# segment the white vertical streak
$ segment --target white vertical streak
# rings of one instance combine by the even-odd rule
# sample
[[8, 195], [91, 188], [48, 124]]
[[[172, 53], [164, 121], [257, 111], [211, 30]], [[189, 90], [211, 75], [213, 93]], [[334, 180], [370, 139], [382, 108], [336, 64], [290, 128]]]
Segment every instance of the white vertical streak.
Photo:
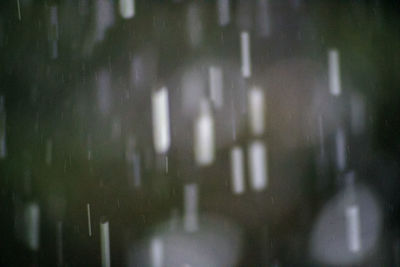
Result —
[[135, 1], [133, 0], [119, 0], [119, 9], [121, 17], [125, 19], [129, 19], [134, 17], [135, 13]]
[[35, 203], [29, 203], [26, 208], [25, 212], [26, 234], [26, 239], [27, 245], [31, 250], [36, 251], [39, 249], [40, 241], [40, 210], [39, 206]]
[[338, 171], [344, 171], [344, 170], [346, 166], [346, 137], [343, 129], [342, 128], [338, 128], [336, 132], [335, 139], [336, 159], [336, 166]]
[[347, 235], [348, 247], [351, 252], [356, 253], [360, 251], [361, 249], [361, 236], [359, 206], [354, 204], [347, 207], [346, 208], [345, 214], [346, 219]]
[[232, 148], [230, 156], [231, 162], [231, 170], [232, 180], [231, 184], [232, 186], [232, 190], [234, 194], [241, 194], [243, 193], [245, 189], [244, 176], [244, 158], [242, 149], [238, 146], [236, 146]]
[[91, 221], [90, 205], [91, 204], [87, 203], [87, 209], [88, 225], [88, 235], [91, 236], [92, 236]]
[[268, 184], [268, 165], [267, 152], [264, 143], [260, 141], [256, 140], [251, 143], [248, 148], [248, 156], [249, 156], [248, 160], [250, 176], [250, 183], [253, 190], [258, 191], [264, 190]]
[[163, 245], [163, 241], [159, 238], [156, 237], [151, 240], [151, 244], [150, 253], [151, 253], [150, 257], [151, 263], [151, 267], [161, 267], [163, 266], [164, 250]]
[[109, 228], [109, 222], [107, 221], [100, 223], [100, 229], [101, 247], [101, 251], [102, 267], [109, 267], [111, 266], [110, 251], [110, 247]]
[[190, 44], [192, 47], [196, 47], [201, 43], [202, 39], [203, 26], [201, 18], [201, 11], [199, 5], [195, 2], [194, 2], [189, 5], [187, 12], [187, 24], [186, 22], [187, 29], [187, 33], [189, 38]]
[[250, 37], [248, 32], [244, 31], [242, 31], [240, 36], [241, 38], [241, 54], [242, 70], [242, 74], [244, 78], [249, 78], [251, 75], [251, 64], [250, 45]]
[[339, 51], [335, 49], [331, 49], [328, 53], [328, 58], [329, 78], [329, 85], [330, 93], [335, 96], [339, 96], [341, 93], [341, 85], [340, 68]]
[[189, 232], [193, 232], [197, 230], [198, 228], [198, 189], [197, 184], [188, 184], [184, 186], [184, 227], [185, 231]]
[[264, 132], [264, 104], [265, 106], [264, 99], [264, 94], [261, 88], [255, 87], [254, 87], [248, 91], [248, 100], [249, 116], [250, 128], [253, 135], [262, 135]]
[[218, 15], [219, 25], [222, 26], [226, 26], [230, 21], [230, 0], [218, 0], [217, 5], [218, 11]]
[[168, 151], [170, 144], [170, 130], [169, 111], [168, 96], [168, 92], [166, 87], [162, 87], [160, 90], [153, 92], [152, 99], [152, 110], [153, 132], [153, 138], [155, 151], [158, 153], [165, 153]]
[[209, 78], [210, 98], [216, 108], [221, 108], [223, 104], [223, 73], [221, 68], [219, 67], [211, 66], [209, 69]]
[[215, 155], [215, 151], [214, 123], [210, 107], [208, 102], [205, 100], [201, 102], [200, 109], [200, 113], [195, 121], [194, 130], [194, 144], [195, 160], [198, 165], [203, 166], [210, 165], [214, 160]]
[[21, 20], [21, 13], [20, 6], [20, 2], [21, 1], [17, 0], [17, 6], [18, 16], [18, 20], [22, 21]]

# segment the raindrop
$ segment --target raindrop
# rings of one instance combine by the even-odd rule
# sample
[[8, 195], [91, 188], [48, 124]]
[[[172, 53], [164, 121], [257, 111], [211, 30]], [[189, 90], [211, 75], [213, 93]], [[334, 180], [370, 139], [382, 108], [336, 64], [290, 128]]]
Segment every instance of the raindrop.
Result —
[[339, 96], [341, 93], [341, 86], [340, 67], [339, 54], [338, 50], [334, 49], [330, 49], [328, 52], [328, 59], [329, 79], [329, 89], [331, 94], [335, 96]]

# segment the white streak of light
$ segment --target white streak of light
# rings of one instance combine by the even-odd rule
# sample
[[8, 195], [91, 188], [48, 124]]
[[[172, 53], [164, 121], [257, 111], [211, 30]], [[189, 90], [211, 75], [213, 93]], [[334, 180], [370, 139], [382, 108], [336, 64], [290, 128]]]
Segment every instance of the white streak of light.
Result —
[[17, 4], [18, 14], [18, 20], [22, 21], [21, 20], [21, 13], [20, 6], [20, 2], [21, 1], [17, 0]]
[[240, 36], [241, 38], [241, 52], [242, 70], [242, 74], [244, 78], [249, 78], [251, 75], [251, 64], [250, 45], [250, 37], [248, 32], [244, 31], [242, 31]]
[[256, 135], [260, 135], [264, 133], [264, 104], [265, 106], [264, 99], [264, 95], [263, 91], [259, 88], [258, 87], [254, 87], [248, 91], [248, 98], [249, 118], [250, 126], [252, 134]]
[[328, 53], [328, 58], [329, 78], [329, 89], [331, 94], [335, 96], [339, 96], [341, 93], [341, 85], [340, 68], [339, 51], [335, 49], [331, 49]]
[[218, 0], [217, 4], [218, 12], [219, 25], [222, 26], [226, 26], [230, 21], [230, 0]]
[[169, 113], [168, 92], [166, 87], [162, 87], [160, 90], [153, 92], [152, 99], [152, 110], [153, 132], [153, 138], [155, 151], [158, 153], [165, 153], [168, 151], [170, 144], [170, 128]]
[[134, 17], [135, 13], [135, 1], [133, 0], [119, 0], [119, 9], [121, 17], [125, 19], [129, 19]]
[[45, 161], [47, 165], [51, 165], [52, 161], [52, 156], [53, 144], [51, 139], [48, 139], [46, 142], [46, 148]]
[[359, 206], [357, 205], [351, 205], [347, 207], [346, 208], [346, 215], [347, 237], [349, 250], [354, 253], [360, 252], [361, 248], [361, 236]]
[[169, 168], [168, 156], [166, 156], [165, 159], [165, 170], [166, 174], [168, 174]]
[[197, 231], [198, 227], [198, 189], [197, 184], [189, 184], [184, 186], [184, 229], [188, 232], [192, 232]]
[[154, 267], [162, 267], [163, 265], [164, 250], [163, 245], [163, 241], [159, 238], [153, 238], [151, 241], [151, 247], [150, 251], [151, 255], [150, 254], [151, 260], [151, 266]]
[[215, 153], [214, 123], [209, 103], [204, 99], [200, 104], [200, 113], [195, 121], [194, 130], [194, 145], [195, 159], [197, 164], [201, 166], [209, 165], [214, 161]]
[[190, 44], [192, 47], [196, 47], [201, 43], [202, 39], [202, 35], [203, 27], [201, 17], [201, 12], [200, 8], [196, 2], [194, 2], [189, 5], [187, 12], [187, 33], [189, 38]]
[[110, 247], [109, 228], [109, 223], [107, 220], [106, 222], [102, 222], [100, 223], [101, 251], [102, 267], [110, 267]]
[[242, 149], [238, 146], [236, 146], [232, 148], [230, 157], [231, 159], [231, 168], [232, 182], [231, 180], [232, 186], [232, 191], [236, 194], [241, 194], [243, 193], [245, 189], [244, 176], [244, 158]]
[[221, 108], [223, 104], [223, 73], [221, 68], [219, 67], [211, 66], [209, 69], [209, 78], [210, 98], [216, 108]]
[[91, 236], [92, 236], [91, 221], [90, 206], [90, 205], [91, 204], [87, 203], [87, 208], [88, 224], [88, 235]]
[[36, 252], [39, 248], [40, 238], [40, 210], [39, 206], [35, 203], [31, 203], [27, 205], [25, 212], [26, 234], [26, 238], [27, 244], [30, 249]]
[[268, 163], [267, 152], [264, 144], [260, 141], [253, 141], [248, 148], [248, 160], [250, 176], [251, 180], [250, 182], [252, 189], [256, 191], [260, 191], [266, 188], [268, 184]]
[[338, 128], [336, 132], [335, 138], [336, 154], [336, 166], [338, 171], [344, 171], [344, 170], [346, 166], [346, 137], [344, 132], [342, 128]]

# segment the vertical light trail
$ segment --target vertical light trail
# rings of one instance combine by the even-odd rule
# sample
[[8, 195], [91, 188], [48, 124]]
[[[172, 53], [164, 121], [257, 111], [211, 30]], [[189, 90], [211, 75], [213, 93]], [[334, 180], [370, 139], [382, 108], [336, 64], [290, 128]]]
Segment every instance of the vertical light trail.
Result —
[[188, 184], [184, 186], [184, 227], [185, 231], [189, 232], [193, 232], [197, 231], [198, 227], [198, 188], [197, 184]]
[[156, 237], [151, 240], [150, 255], [151, 267], [161, 267], [163, 266], [164, 250], [163, 246], [163, 242], [160, 238]]
[[223, 104], [223, 73], [221, 67], [211, 66], [209, 69], [209, 80], [210, 98], [216, 108], [221, 108]]
[[335, 49], [331, 49], [328, 53], [328, 59], [329, 79], [329, 89], [331, 94], [335, 96], [339, 96], [341, 93], [341, 85], [340, 68], [339, 51]]
[[230, 22], [230, 0], [219, 0], [217, 1], [218, 17], [218, 21], [220, 26], [225, 26], [229, 24]]
[[17, 6], [18, 16], [18, 20], [21, 21], [21, 15], [20, 2], [21, 1], [17, 0]]
[[159, 90], [153, 92], [152, 97], [152, 111], [153, 133], [153, 138], [155, 151], [160, 154], [167, 152], [170, 146], [170, 122], [169, 113], [168, 92], [166, 87], [163, 87]]
[[100, 229], [101, 249], [101, 255], [102, 267], [109, 267], [111, 266], [110, 249], [109, 227], [109, 222], [107, 221], [105, 221], [100, 223]]
[[346, 219], [347, 235], [348, 247], [351, 252], [356, 253], [360, 251], [361, 249], [361, 232], [360, 221], [359, 206], [355, 204], [347, 206], [346, 208], [345, 215]]
[[265, 111], [264, 106], [265, 105], [264, 100], [264, 93], [261, 88], [256, 87], [252, 87], [248, 92], [248, 102], [249, 116], [250, 128], [253, 135], [258, 136], [263, 134], [264, 132], [265, 125], [264, 112]]
[[344, 171], [346, 167], [346, 138], [344, 130], [342, 128], [338, 128], [336, 131], [335, 139], [336, 159], [336, 167], [338, 171]]
[[231, 149], [230, 157], [231, 161], [231, 184], [232, 190], [234, 194], [240, 194], [244, 193], [245, 189], [244, 172], [244, 161], [243, 150], [238, 146], [236, 146]]
[[129, 19], [134, 17], [135, 15], [135, 0], [119, 0], [119, 9], [121, 17], [125, 19]]
[[241, 42], [241, 50], [242, 74], [244, 78], [249, 78], [251, 75], [251, 63], [250, 44], [250, 37], [248, 32], [247, 31], [243, 31], [240, 36]]
[[248, 161], [250, 177], [250, 184], [253, 190], [258, 191], [262, 191], [267, 187], [268, 183], [268, 165], [267, 152], [264, 143], [260, 141], [256, 140], [249, 144], [248, 151]]
[[197, 164], [201, 166], [205, 166], [209, 165], [214, 161], [215, 155], [215, 147], [214, 124], [211, 108], [207, 100], [203, 100], [200, 104], [200, 113], [195, 121], [194, 130], [194, 145], [195, 159]]
[[26, 234], [26, 238], [27, 244], [30, 250], [37, 251], [39, 250], [40, 242], [40, 209], [37, 203], [29, 203], [26, 208], [25, 212]]
[[91, 238], [92, 235], [91, 222], [91, 220], [90, 205], [91, 204], [87, 203], [87, 209], [88, 225], [88, 234]]

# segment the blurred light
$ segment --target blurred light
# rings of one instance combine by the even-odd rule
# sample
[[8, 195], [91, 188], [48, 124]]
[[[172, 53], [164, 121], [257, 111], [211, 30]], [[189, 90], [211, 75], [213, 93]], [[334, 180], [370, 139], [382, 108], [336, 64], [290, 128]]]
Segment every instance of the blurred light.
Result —
[[198, 116], [195, 120], [194, 131], [194, 145], [195, 159], [197, 164], [201, 166], [209, 165], [214, 161], [215, 155], [215, 151], [214, 121], [212, 115], [212, 111], [208, 101], [204, 99], [200, 104], [200, 111]]
[[101, 257], [102, 267], [109, 267], [111, 266], [110, 249], [109, 227], [109, 222], [107, 221], [105, 221], [100, 223], [100, 230], [101, 250]]
[[125, 19], [129, 19], [134, 17], [135, 13], [135, 0], [119, 0], [119, 9], [121, 17]]
[[250, 143], [248, 147], [248, 163], [250, 175], [250, 184], [253, 190], [257, 191], [261, 191], [265, 189], [268, 184], [268, 163], [267, 152], [265, 146], [263, 142], [258, 140], [255, 140]]
[[335, 96], [339, 96], [341, 93], [341, 87], [340, 66], [339, 53], [337, 49], [332, 49], [328, 51], [328, 59], [329, 79], [329, 89], [331, 94]]
[[223, 80], [223, 73], [221, 67], [212, 66], [210, 67], [209, 68], [209, 82], [210, 94], [210, 98], [216, 108], [221, 108], [223, 104], [223, 97], [224, 99], [223, 90], [223, 85], [224, 87]]
[[314, 225], [311, 236], [311, 254], [314, 260], [322, 264], [327, 264], [337, 266], [349, 265], [359, 263], [372, 254], [378, 243], [382, 224], [382, 217], [381, 208], [371, 191], [365, 185], [353, 185], [347, 183], [346, 187], [337, 193], [323, 208]]
[[242, 74], [244, 78], [249, 78], [251, 75], [251, 64], [250, 45], [250, 37], [248, 32], [244, 31], [240, 33], [241, 45], [241, 54], [242, 70]]
[[245, 189], [244, 172], [244, 161], [243, 150], [238, 146], [234, 146], [231, 150], [230, 156], [231, 160], [231, 173], [232, 181], [231, 179], [232, 190], [234, 194], [240, 194], [244, 193]]
[[25, 224], [26, 234], [26, 244], [28, 248], [34, 251], [38, 251], [39, 250], [40, 242], [40, 210], [39, 205], [33, 202], [31, 202], [26, 205], [24, 213]]
[[346, 136], [344, 131], [343, 128], [339, 127], [336, 131], [335, 136], [335, 142], [336, 162], [336, 167], [338, 171], [344, 171], [346, 167], [347, 156], [346, 155], [347, 144], [346, 143]]
[[229, 24], [230, 22], [230, 0], [219, 0], [217, 1], [218, 15], [218, 21], [220, 26], [225, 26]]
[[184, 229], [188, 232], [193, 232], [198, 230], [198, 189], [197, 184], [188, 184], [184, 186]]
[[265, 110], [264, 106], [265, 104], [264, 97], [264, 93], [261, 88], [256, 87], [252, 87], [248, 92], [248, 102], [249, 116], [250, 128], [253, 135], [258, 136], [263, 134], [265, 126], [264, 127], [265, 122], [264, 115]]
[[186, 18], [187, 33], [191, 47], [195, 47], [199, 46], [202, 40], [203, 36], [203, 24], [201, 18], [201, 10], [199, 6], [196, 2], [192, 2], [188, 7], [187, 11]]
[[150, 247], [151, 255], [151, 267], [163, 267], [163, 260], [164, 262], [163, 255], [163, 241], [159, 238], [156, 237], [151, 240], [151, 249]]
[[92, 235], [91, 217], [90, 206], [90, 205], [88, 202], [86, 206], [87, 207], [87, 211], [88, 227], [88, 234], [90, 238]]
[[158, 153], [166, 153], [170, 146], [170, 122], [169, 113], [168, 92], [166, 87], [163, 87], [159, 90], [153, 92], [152, 97], [152, 110], [153, 132], [153, 139], [155, 151]]

